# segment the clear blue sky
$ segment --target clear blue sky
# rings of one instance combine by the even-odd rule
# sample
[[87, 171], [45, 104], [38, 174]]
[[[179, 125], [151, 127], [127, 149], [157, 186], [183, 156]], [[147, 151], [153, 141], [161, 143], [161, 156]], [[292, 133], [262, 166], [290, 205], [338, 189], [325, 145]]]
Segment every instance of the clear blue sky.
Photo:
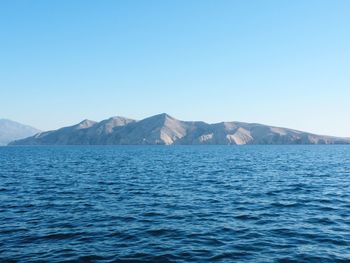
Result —
[[85, 118], [99, 120], [118, 115], [139, 119], [151, 115], [164, 112], [184, 120], [201, 120], [212, 122], [236, 120], [250, 122], [256, 122], [293, 128], [319, 133], [350, 137], [350, 0], [293, 0], [252, 0], [248, 1], [222, 0], [171, 0], [92, 1], [62, 0], [58, 1], [36, 0], [29, 1], [1, 0], [0, 8], [0, 117], [13, 119], [45, 130], [73, 124]]

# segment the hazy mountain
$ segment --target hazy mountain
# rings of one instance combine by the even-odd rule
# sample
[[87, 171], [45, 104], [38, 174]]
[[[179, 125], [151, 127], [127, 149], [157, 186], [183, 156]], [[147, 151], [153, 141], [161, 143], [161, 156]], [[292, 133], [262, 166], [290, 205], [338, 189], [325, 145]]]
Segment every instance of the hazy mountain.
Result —
[[32, 127], [13, 121], [6, 119], [0, 119], [0, 145], [6, 145], [10, 142], [16, 140], [25, 138], [33, 135], [39, 132], [41, 132], [40, 131]]
[[76, 125], [59, 129], [57, 130], [40, 133], [28, 138], [12, 142], [11, 145], [99, 145], [112, 144], [123, 145], [158, 144], [162, 145], [181, 144], [214, 144], [225, 145], [230, 144], [234, 145], [255, 144], [350, 144], [350, 139], [318, 135], [285, 128], [274, 127], [260, 124], [237, 122], [224, 122], [213, 124], [197, 121], [180, 121], [164, 113], [138, 121], [133, 120], [122, 117], [115, 117], [99, 122], [86, 120]]

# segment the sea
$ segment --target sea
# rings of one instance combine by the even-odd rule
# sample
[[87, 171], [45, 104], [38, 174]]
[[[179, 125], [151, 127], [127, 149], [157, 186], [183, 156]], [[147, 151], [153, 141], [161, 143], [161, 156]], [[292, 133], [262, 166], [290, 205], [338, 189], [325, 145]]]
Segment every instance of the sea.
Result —
[[350, 262], [350, 146], [334, 145], [294, 145], [258, 146], [52, 146], [0, 147], [0, 262], [255, 262]]

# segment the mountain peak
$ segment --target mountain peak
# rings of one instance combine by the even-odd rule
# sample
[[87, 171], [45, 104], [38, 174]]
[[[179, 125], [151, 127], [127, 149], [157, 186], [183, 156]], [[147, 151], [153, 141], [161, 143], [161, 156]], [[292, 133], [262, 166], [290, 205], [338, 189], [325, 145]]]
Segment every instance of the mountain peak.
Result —
[[139, 121], [140, 122], [145, 123], [149, 123], [146, 125], [156, 126], [162, 125], [161, 126], [168, 124], [166, 123], [180, 122], [180, 121], [174, 118], [166, 113], [162, 113], [144, 119]]
[[164, 119], [164, 120], [168, 119], [172, 120], [176, 120], [175, 118], [166, 113], [160, 113], [162, 114], [155, 115], [152, 117], [159, 119]]
[[114, 116], [109, 118], [105, 121], [126, 121], [128, 122], [133, 121], [135, 120], [126, 117], [120, 116]]
[[114, 127], [123, 126], [128, 124], [132, 122], [134, 122], [136, 121], [125, 117], [119, 116], [115, 116], [108, 119], [102, 121], [96, 126], [101, 127], [101, 126], [105, 127], [107, 130], [111, 131]]
[[90, 120], [86, 119], [77, 124], [77, 127], [80, 129], [90, 128], [92, 126], [97, 123], [97, 122]]

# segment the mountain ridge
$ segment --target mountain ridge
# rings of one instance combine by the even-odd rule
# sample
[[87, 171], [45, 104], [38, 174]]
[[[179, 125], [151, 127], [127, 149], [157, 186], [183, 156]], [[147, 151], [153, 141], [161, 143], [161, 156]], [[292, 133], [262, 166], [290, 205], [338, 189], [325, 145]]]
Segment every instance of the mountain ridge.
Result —
[[10, 145], [193, 145], [207, 144], [218, 145], [273, 144], [350, 144], [350, 138], [319, 135], [287, 128], [278, 127], [255, 123], [235, 122], [222, 122], [210, 124], [202, 121], [185, 121], [179, 120], [165, 113], [161, 113], [141, 120], [135, 120], [124, 117], [117, 116], [98, 122], [92, 121], [87, 119], [75, 125], [70, 126], [51, 131], [43, 132], [27, 138], [11, 142]]

